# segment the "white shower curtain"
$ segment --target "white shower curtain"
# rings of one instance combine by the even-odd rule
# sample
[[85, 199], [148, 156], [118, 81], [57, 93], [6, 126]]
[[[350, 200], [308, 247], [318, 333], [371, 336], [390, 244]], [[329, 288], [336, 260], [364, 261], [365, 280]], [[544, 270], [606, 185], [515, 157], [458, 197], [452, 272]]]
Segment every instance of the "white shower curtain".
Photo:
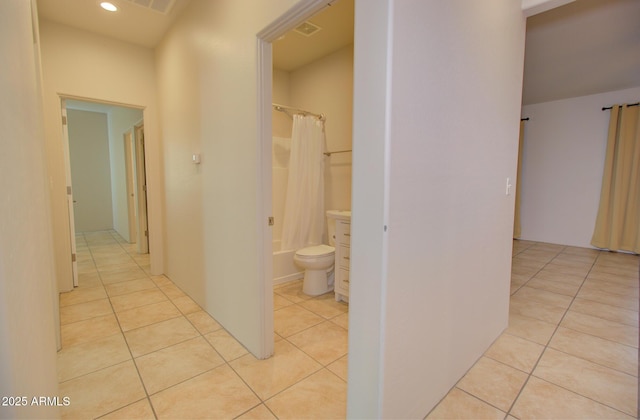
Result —
[[321, 244], [324, 230], [324, 149], [325, 139], [324, 122], [316, 117], [310, 116], [294, 115], [289, 166], [288, 182], [284, 213], [282, 240], [282, 250], [295, 250], [308, 246]]

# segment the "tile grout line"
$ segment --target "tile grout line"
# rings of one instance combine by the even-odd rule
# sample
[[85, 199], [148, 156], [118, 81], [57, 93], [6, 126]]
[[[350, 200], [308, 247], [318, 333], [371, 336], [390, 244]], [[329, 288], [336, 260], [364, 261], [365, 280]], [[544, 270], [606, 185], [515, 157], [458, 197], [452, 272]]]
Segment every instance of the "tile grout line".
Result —
[[[533, 372], [537, 366], [540, 360], [549, 347], [551, 341], [560, 327], [560, 325], [573, 305], [589, 276], [602, 255], [603, 255], [601, 250], [597, 255], [584, 277], [584, 279], [577, 291], [555, 329], [536, 364], [532, 370], [527, 382], [532, 375], [533, 377]], [[538, 379], [563, 389], [567, 391], [607, 407], [625, 415], [629, 415], [627, 413], [604, 402], [596, 400], [588, 396], [580, 394], [576, 391], [554, 383], [543, 378], [535, 377]], [[585, 361], [629, 376], [634, 376], [627, 373], [592, 361], [563, 351], [552, 348], [553, 350]], [[624, 343], [620, 343], [591, 334], [576, 330], [566, 327], [562, 327], [588, 335], [618, 344], [625, 345]], [[604, 319], [597, 316], [590, 315], [600, 319]], [[636, 348], [636, 352], [640, 349]], [[640, 357], [640, 351], [639, 354], [639, 359]]]
[[[155, 418], [158, 419], [158, 416], [152, 403], [151, 404], [150, 396], [139, 369], [134, 357], [129, 343], [123, 329], [112, 302], [111, 297], [107, 292], [107, 297], [112, 308], [113, 313], [115, 318], [128, 351], [131, 358], [131, 361], [136, 371], [138, 378], [143, 389], [148, 403], [150, 407]], [[114, 410], [112, 412], [119, 410], [129, 405], [125, 405]], [[121, 248], [126, 251], [118, 241], [116, 241]], [[103, 279], [100, 277], [101, 283]]]
[[[229, 366], [240, 379], [256, 396], [260, 402], [240, 415], [241, 416], [256, 408], [260, 405], [264, 405], [267, 410], [276, 417], [277, 417], [266, 404], [266, 402], [297, 384], [324, 369], [328, 370], [334, 375], [338, 376], [327, 368], [327, 366], [319, 362], [312, 357], [290, 341], [289, 342], [289, 338], [299, 333], [307, 330], [322, 324], [327, 321], [331, 322], [331, 319], [341, 315], [336, 315], [335, 317], [328, 319], [318, 314], [317, 315], [324, 319], [320, 323], [309, 327], [281, 339], [287, 341], [291, 345], [299, 350], [318, 363], [322, 366], [319, 370], [315, 371], [308, 375], [306, 377], [295, 382], [277, 393], [265, 400], [263, 400], [260, 398], [249, 384], [245, 382], [243, 378], [230, 366], [230, 362], [238, 358], [228, 361], [223, 357], [221, 357], [225, 364]], [[532, 369], [530, 373], [527, 374], [527, 378], [511, 405], [505, 416], [505, 418], [509, 416], [511, 411], [527, 384], [533, 373], [538, 365], [541, 359], [548, 348], [552, 348], [550, 344], [559, 329], [562, 322], [577, 298], [580, 291], [588, 278], [589, 275], [592, 271], [596, 265], [596, 262], [599, 261], [600, 253], [598, 254], [591, 264], [591, 268], [584, 277], [577, 290], [573, 296], [570, 303], [565, 310], [564, 313], [560, 319], [556, 324], [552, 334], [545, 345], [541, 353]], [[554, 384], [542, 378], [536, 377], [536, 379], [540, 380], [566, 390], [567, 391], [608, 407], [618, 412], [625, 413], [619, 410], [606, 404], [585, 396], [577, 392], [559, 385]], [[550, 264], [564, 252], [568, 247], [564, 247], [561, 251], [544, 264], [543, 268], [542, 268], [527, 280], [521, 287], [525, 285], [534, 278], [537, 273], [541, 271], [549, 264]], [[223, 366], [223, 363], [213, 368], [207, 370], [196, 375], [191, 378], [186, 379], [165, 389], [169, 389], [180, 384], [211, 371], [219, 367]], [[204, 338], [205, 334], [198, 329], [192, 320], [187, 317], [187, 314], [185, 314], [178, 308], [181, 315], [180, 316], [184, 317], [196, 330], [198, 332], [199, 336]], [[139, 371], [138, 370], [138, 375], [145, 390], [146, 398], [156, 417], [157, 418], [154, 407], [151, 403], [150, 398], [147, 391]], [[152, 280], [154, 284], [154, 287], [161, 290], [173, 305], [173, 299], [167, 295], [165, 291], [161, 289], [159, 285]], [[297, 305], [310, 312], [315, 313], [315, 312], [308, 309], [301, 305], [309, 300], [306, 300], [302, 302], [292, 302], [292, 305]], [[493, 405], [459, 388], [457, 388], [465, 393], [480, 401], [482, 401], [491, 406], [497, 408]], [[134, 362], [134, 366], [138, 369], [130, 349], [127, 341], [125, 340], [126, 345], [129, 349], [131, 357]], [[142, 399], [126, 405], [113, 411], [116, 411], [128, 406], [136, 403], [143, 400]], [[519, 255], [534, 246], [533, 244], [524, 250], [515, 255]], [[215, 348], [212, 343], [208, 342], [205, 338], [209, 345], [217, 352]], [[120, 333], [124, 335], [119, 320], [117, 320], [121, 330]], [[150, 273], [144, 272], [147, 278], [151, 276]], [[111, 305], [111, 296], [107, 296], [109, 301]], [[100, 284], [103, 284], [101, 278], [99, 277]], [[495, 360], [498, 362], [510, 366], [505, 363]], [[134, 262], [141, 268], [137, 261]], [[162, 390], [155, 393], [154, 395], [160, 392], [165, 391]], [[112, 306], [112, 310], [115, 316], [115, 312]], [[120, 247], [123, 245], [119, 243]], [[161, 350], [154, 350], [154, 352]], [[225, 329], [222, 326], [221, 329]], [[212, 316], [211, 318], [215, 320]], [[191, 340], [188, 339], [184, 341]], [[149, 354], [154, 353], [150, 352]], [[171, 346], [167, 346], [166, 348]], [[95, 266], [95, 260], [94, 263]]]
[[[146, 399], [148, 403], [153, 411], [154, 415], [157, 419], [157, 414], [153, 405], [150, 400], [150, 396], [147, 387], [142, 379], [141, 374], [135, 361], [136, 359], [133, 355], [131, 348], [121, 324], [119, 319], [117, 316], [118, 313], [113, 306], [112, 300], [113, 296], [106, 294], [106, 298], [108, 301], [112, 311], [112, 313], [115, 317], [119, 327], [119, 332], [124, 339], [125, 344], [129, 353], [130, 358], [133, 362], [137, 373], [142, 385], [145, 392], [145, 398], [135, 401], [121, 407], [117, 408], [109, 413], [99, 414], [102, 416], [106, 415], [143, 400]], [[182, 312], [179, 308], [180, 316], [185, 318], [194, 328], [197, 332], [199, 336], [205, 339], [205, 342], [220, 356], [223, 363], [213, 368], [209, 369], [194, 376], [190, 378], [186, 378], [185, 380], [171, 386], [172, 387], [189, 380], [224, 365], [226, 365], [236, 373], [237, 377], [244, 382], [247, 387], [256, 397], [260, 402], [260, 403], [250, 409], [249, 411], [257, 407], [262, 404], [275, 416], [275, 415], [267, 405], [265, 404], [266, 400], [264, 400], [257, 395], [252, 387], [247, 383], [244, 380], [231, 366], [229, 362], [225, 358], [221, 356], [209, 341], [204, 338], [204, 334], [187, 316], [188, 315]], [[306, 379], [314, 374], [323, 370], [327, 370], [331, 375], [337, 378], [342, 381], [344, 380], [328, 369], [326, 364], [321, 363], [292, 343], [288, 339], [283, 337], [291, 346], [309, 357], [317, 363], [318, 363], [319, 369], [315, 370], [286, 388], [282, 390], [270, 397], [271, 399], [276, 395]], [[105, 287], [98, 265], [95, 261], [94, 254], [90, 245], [87, 245], [87, 248], [90, 254], [96, 271], [98, 275], [98, 279], [100, 283], [100, 287]], [[342, 314], [338, 314], [333, 317], [327, 318], [311, 310], [306, 308], [300, 304], [304, 302], [295, 303], [291, 303], [299, 306], [298, 307], [302, 308], [320, 317], [321, 319], [320, 323], [315, 325], [321, 324], [325, 322], [331, 322], [332, 319]], [[169, 302], [173, 304], [173, 300], [154, 280], [154, 288], [160, 290], [167, 298]], [[112, 245], [115, 247], [116, 243], [122, 248], [122, 244], [118, 241]], [[332, 322], [331, 324], [343, 329], [345, 328]], [[149, 278], [150, 274], [145, 271], [145, 278]], [[134, 260], [134, 261], [138, 267], [142, 268], [138, 262]], [[175, 287], [179, 287], [175, 283], [171, 282]], [[220, 326], [219, 330], [224, 330], [224, 327]], [[162, 349], [158, 349], [154, 351], [158, 351]], [[128, 253], [125, 248], [125, 252]], [[201, 310], [203, 308], [198, 308]], [[172, 388], [169, 387], [165, 389]]]
[[[301, 330], [286, 337], [282, 337], [282, 340], [284, 340], [299, 350], [310, 358], [335, 375], [340, 379], [346, 383], [347, 381], [340, 377], [329, 369], [328, 368], [329, 365], [334, 363], [340, 359], [348, 355], [348, 349], [346, 354], [342, 355], [336, 359], [332, 361], [327, 364], [325, 364], [315, 358], [310, 354], [305, 351], [293, 342], [289, 340], [289, 338], [323, 324], [323, 323], [328, 322], [331, 324], [344, 330], [348, 333], [348, 329], [343, 328], [342, 326], [338, 325], [331, 321], [333, 319], [341, 315], [337, 315], [333, 317], [328, 319], [324, 318], [322, 322], [308, 327]], [[321, 315], [315, 314], [319, 316]]]
[[[571, 308], [587, 279], [603, 253], [599, 252], [598, 253], [584, 279], [562, 317], [536, 364], [536, 366], [544, 353], [545, 353], [562, 322]], [[565, 387], [536, 376], [536, 378], [543, 381], [566, 390], [567, 391], [619, 412], [628, 415], [627, 413], [604, 402], [596, 400], [588, 396], [583, 395], [574, 390], [569, 389]], [[551, 347], [552, 350], [577, 358], [604, 368], [609, 369], [628, 376], [635, 377], [626, 372], [600, 364], [595, 362]], [[598, 338], [621, 345], [626, 346], [626, 344], [607, 339], [567, 327], [563, 327], [583, 334]], [[535, 366], [530, 375], [532, 377]], [[599, 317], [593, 316], [600, 319], [605, 319]], [[636, 348], [637, 352], [640, 349]]]
[[[471, 366], [467, 370], [454, 385], [432, 408], [422, 419], [427, 419], [432, 412], [439, 406], [454, 388], [459, 390], [475, 399], [496, 409], [505, 414], [504, 419], [508, 417], [513, 406], [528, 381], [528, 378], [523, 384], [519, 392], [512, 403], [510, 407], [506, 412], [493, 404], [475, 395], [470, 393], [463, 389], [458, 387], [458, 385], [482, 358], [487, 357], [496, 362], [510, 367], [526, 374], [526, 372], [521, 371], [505, 363], [486, 356], [485, 354], [505, 332], [503, 331]], [[535, 242], [515, 254], [512, 254], [512, 266], [513, 264], [513, 258], [532, 248], [536, 244]], [[546, 266], [554, 257], [545, 263], [542, 267], [517, 289], [517, 291]], [[514, 296], [510, 293], [509, 300]], [[526, 340], [532, 342], [531, 340], [525, 339]]]
[[[210, 348], [219, 356], [223, 363], [199, 373], [191, 377], [182, 380], [157, 392], [153, 395], [160, 393], [201, 376], [225, 365], [235, 373], [235, 374], [256, 397], [261, 402], [245, 412], [249, 412], [265, 402], [259, 397], [255, 391], [231, 365], [230, 362], [244, 356], [243, 355], [228, 361], [213, 345], [189, 318], [178, 307], [178, 310], [183, 318], [198, 332], [200, 339], [201, 337]], [[235, 339], [227, 330], [202, 308], [198, 304], [198, 307], [216, 322], [221, 327], [206, 334], [209, 334], [218, 331], [223, 330], [230, 336]], [[190, 338], [177, 343], [175, 343], [170, 345], [146, 354], [144, 355], [150, 354], [193, 339], [194, 338]], [[169, 301], [173, 303], [172, 298], [159, 286], [154, 282], [155, 286], [166, 296]], [[155, 408], [151, 402], [149, 395], [148, 397], [149, 403], [157, 419], [158, 417], [155, 411]], [[174, 286], [184, 293], [173, 281], [169, 279]], [[265, 403], [265, 407], [270, 411], [270, 410]], [[245, 354], [250, 354], [249, 352]]]
[[[563, 316], [558, 322], [553, 332], [550, 336], [542, 351], [535, 362], [515, 397], [505, 415], [505, 419], [511, 416], [516, 417], [511, 413], [514, 407], [528, 383], [530, 379], [547, 349], [549, 344], [551, 341], [564, 317], [564, 313]], [[559, 255], [560, 255], [565, 248], [567, 247], [563, 247], [558, 253], [543, 265], [543, 267], [527, 280], [524, 284], [520, 286], [519, 290], [523, 287], [530, 281], [548, 265]], [[565, 311], [565, 315], [571, 305], [571, 302]]]
[[[565, 310], [563, 316], [557, 323], [553, 332], [550, 336], [535, 364], [530, 373], [524, 372], [523, 373], [527, 374], [527, 379], [523, 384], [505, 416], [505, 419], [510, 416], [515, 417], [512, 412], [514, 406], [527, 384], [541, 359], [547, 349], [548, 349], [551, 342], [564, 318], [570, 309], [587, 279], [589, 275], [597, 264], [602, 253], [598, 252], [596, 256], [591, 262], [591, 266], [584, 276], [578, 288], [572, 297], [571, 301]], [[563, 389], [571, 393], [594, 402], [598, 404], [606, 407], [624, 415], [628, 415], [627, 413], [617, 408], [613, 407], [608, 404], [583, 395], [575, 391], [553, 383], [536, 376], [537, 379]], [[457, 384], [453, 387], [472, 397], [476, 400], [481, 401], [486, 404], [503, 412], [503, 410], [475, 395], [468, 392], [461, 388], [458, 388]], [[557, 254], [549, 259], [538, 272], [541, 270], [565, 252], [568, 246], [564, 246]], [[520, 370], [508, 364], [492, 358], [484, 354], [480, 357], [488, 357], [496, 362], [515, 369]], [[426, 419], [431, 413], [445, 398], [448, 394], [446, 394], [425, 417]], [[604, 367], [633, 377], [633, 375], [605, 366]], [[541, 344], [516, 335], [514, 336], [539, 345]], [[525, 249], [515, 254], [514, 257], [531, 248], [533, 244]], [[527, 283], [537, 275], [537, 273], [529, 278], [521, 287]], [[562, 352], [577, 358], [569, 353]], [[598, 365], [603, 366], [594, 362], [590, 362]], [[556, 292], [547, 291], [554, 294]], [[615, 343], [619, 344], [625, 345], [621, 343]]]
[[[510, 293], [510, 298], [516, 293], [523, 287], [525, 286], [534, 278], [562, 252], [566, 247], [565, 245], [561, 250], [557, 252], [555, 256], [550, 259], [543, 265], [523, 283], [517, 288], [515, 292]], [[528, 247], [515, 255], [512, 256], [512, 268], [513, 266], [513, 260], [516, 256], [525, 252], [529, 250], [535, 246], [535, 244], [533, 244]]]
[[[530, 379], [547, 349], [549, 344], [553, 338], [568, 309], [572, 305], [570, 303], [561, 318], [558, 322], [553, 332], [550, 336], [542, 351], [527, 376], [524, 382], [510, 406], [505, 417], [505, 419], [510, 415], [516, 403], [520, 397], [523, 391], [527, 385]], [[539, 270], [524, 283], [518, 290], [525, 285], [557, 257], [566, 247], [564, 247], [553, 257]], [[577, 294], [579, 290], [575, 293]]]
[[[186, 314], [176, 306], [171, 297], [156, 283], [152, 281], [150, 274], [147, 273], [154, 285], [161, 293], [163, 293], [170, 303], [179, 311], [180, 315], [170, 319], [180, 318], [181, 317], [185, 319], [194, 329], [198, 333], [198, 337], [202, 338], [207, 345], [219, 356], [223, 363], [211, 368], [201, 372], [195, 375], [180, 381], [153, 394], [154, 395], [172, 388], [212, 371], [222, 366], [226, 365], [233, 370], [226, 358], [222, 356], [209, 340], [206, 339], [205, 334], [201, 332], [199, 328], [186, 316], [189, 314]], [[151, 401], [151, 396], [148, 392], [145, 385], [134, 358], [133, 359], [133, 354], [131, 354], [139, 376], [144, 388], [147, 395], [147, 399], [156, 419], [158, 418], [155, 408]], [[194, 337], [160, 348], [153, 351], [140, 356], [141, 357], [151, 354], [188, 341], [192, 340], [197, 337]], [[219, 329], [213, 330], [207, 334], [221, 330], [227, 330], [198, 305], [201, 311], [203, 311], [217, 323], [220, 327]], [[167, 278], [171, 283], [174, 286], [183, 293], [184, 293], [174, 282]], [[148, 325], [157, 324], [167, 320], [163, 320]], [[255, 393], [252, 388], [245, 383], [250, 390]], [[244, 380], [236, 373], [236, 374], [244, 383]], [[129, 345], [127, 340], [127, 346], [131, 352]], [[261, 401], [262, 401], [257, 395], [255, 396]], [[183, 295], [188, 296], [187, 293]], [[143, 328], [147, 326], [138, 327]], [[126, 341], [126, 335], [125, 338]]]
[[[105, 291], [106, 297], [112, 310], [112, 314], [117, 322], [120, 332], [131, 358], [130, 361], [132, 362], [144, 391], [146, 397], [117, 408], [109, 412], [100, 414], [99, 417], [102, 417], [136, 403], [145, 399], [148, 401], [156, 420], [157, 416], [153, 407], [150, 401], [149, 395], [147, 391], [141, 376], [127, 340], [115, 310], [111, 301], [111, 297]], [[90, 253], [93, 263], [96, 269], [101, 286], [104, 288], [104, 284], [97, 264], [94, 257], [91, 245], [87, 243], [88, 252]], [[85, 376], [128, 362], [128, 360], [127, 361], [119, 362], [93, 371], [72, 379], [76, 379]], [[108, 246], [119, 246], [124, 249], [120, 243], [116, 240], [116, 244], [111, 244]], [[86, 243], [86, 237], [83, 232], [83, 236]]]
[[[269, 412], [277, 419], [277, 415], [272, 411], [266, 403], [270, 400], [312, 376], [323, 370], [325, 370], [340, 380], [346, 382], [346, 381], [327, 368], [328, 365], [325, 365], [317, 360], [287, 339], [294, 335], [312, 328], [325, 322], [332, 322], [329, 320], [341, 315], [341, 314], [329, 319], [323, 317], [315, 312], [301, 306], [301, 304], [314, 298], [310, 298], [299, 302], [294, 302], [290, 305], [288, 305], [284, 308], [296, 305], [322, 318], [323, 318], [322, 322], [306, 328], [286, 337], [281, 336], [282, 340], [279, 341], [285, 341], [308, 357], [320, 366], [320, 368], [311, 372], [310, 373], [265, 399], [262, 399], [256, 392], [232, 366], [227, 362], [229, 366], [234, 372], [256, 396]], [[248, 412], [257, 407], [256, 405], [238, 416], [238, 417]], [[332, 363], [343, 357], [344, 355], [331, 362]], [[344, 328], [334, 323], [337, 327]]]
[[[530, 373], [521, 370], [510, 365], [509, 364], [486, 355], [486, 353], [498, 340], [501, 337], [505, 334], [513, 336], [535, 344], [542, 345], [540, 344], [519, 336], [507, 333], [504, 330], [492, 343], [487, 349], [472, 365], [462, 376], [456, 383], [453, 388], [457, 389], [472, 397], [477, 400], [494, 408], [505, 414], [504, 419], [505, 419], [510, 415], [510, 411], [513, 407], [513, 405], [526, 385]], [[528, 376], [527, 378], [521, 387], [519, 392], [512, 403], [509, 409], [506, 411], [490, 402], [485, 400], [484, 399], [461, 388], [458, 385], [476, 365], [483, 357], [487, 358], [499, 364], [518, 371]], [[447, 396], [450, 393], [447, 393], [430, 411], [424, 418], [425, 419], [430, 415]]]
[[[577, 290], [575, 294], [557, 324], [553, 332], [550, 336], [541, 353], [531, 370], [526, 379], [512, 403], [505, 418], [512, 414], [511, 413], [515, 405], [536, 369], [542, 358], [549, 348], [550, 344], [560, 327], [560, 325], [566, 316], [587, 279], [588, 275], [596, 264], [600, 256], [599, 252], [593, 261], [589, 270], [585, 275], [583, 280]], [[561, 251], [546, 264], [543, 268], [545, 267], [561, 254], [567, 247], [565, 245]], [[578, 393], [574, 391], [567, 390], [585, 398], [590, 398]], [[566, 388], [559, 386], [564, 389]], [[599, 403], [605, 405], [607, 404]], [[560, 386], [555, 384], [553, 385]], [[542, 378], [538, 378], [543, 380]]]
[[[199, 373], [191, 377], [182, 380], [153, 394], [154, 395], [172, 388], [212, 371], [222, 366], [228, 366], [236, 375], [258, 399], [261, 402], [247, 411], [249, 411], [264, 403], [264, 401], [257, 395], [255, 391], [232, 367], [229, 362], [237, 359], [228, 360], [220, 354], [216, 348], [206, 339], [205, 334], [201, 332], [193, 322], [180, 309], [176, 307], [181, 315], [171, 319], [182, 317], [191, 325], [208, 346], [219, 356], [223, 363], [219, 365]], [[193, 339], [194, 338], [190, 338], [155, 350], [144, 355], [138, 356], [140, 357], [183, 343]], [[203, 311], [220, 326], [220, 328], [209, 332], [207, 334], [221, 330], [223, 330], [233, 338], [235, 339], [226, 329], [198, 305], [201, 311]], [[154, 282], [155, 287], [161, 291], [174, 306], [173, 299], [158, 285]], [[151, 402], [150, 397], [145, 387], [145, 391], [151, 407], [157, 420], [158, 417], [155, 411], [155, 408]], [[174, 282], [167, 277], [171, 284], [183, 293], [184, 293]], [[149, 325], [153, 325], [164, 321], [160, 321]], [[138, 370], [138, 373], [143, 384], [142, 378]], [[145, 326], [138, 328], [144, 328]], [[128, 342], [127, 345], [129, 347]]]

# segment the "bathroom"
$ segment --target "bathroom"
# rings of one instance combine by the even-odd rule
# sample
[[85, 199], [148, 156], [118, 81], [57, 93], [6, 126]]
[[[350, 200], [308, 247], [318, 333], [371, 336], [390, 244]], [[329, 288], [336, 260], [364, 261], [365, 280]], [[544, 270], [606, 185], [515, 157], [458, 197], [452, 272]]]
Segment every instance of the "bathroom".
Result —
[[[309, 23], [318, 27], [315, 34], [308, 36], [292, 31], [273, 44], [273, 86], [272, 97], [273, 103], [289, 106], [324, 115], [326, 140], [325, 151], [332, 153], [324, 158], [324, 210], [351, 210], [351, 204], [353, 58], [353, 0], [340, 0], [308, 20]], [[301, 279], [305, 271], [292, 261], [296, 250], [282, 250], [281, 244], [291, 142], [292, 126], [291, 112], [287, 113], [274, 109], [272, 115], [273, 138], [272, 143], [272, 203], [274, 220], [273, 231], [273, 270], [274, 286]], [[327, 231], [325, 226], [322, 243], [328, 244]]]

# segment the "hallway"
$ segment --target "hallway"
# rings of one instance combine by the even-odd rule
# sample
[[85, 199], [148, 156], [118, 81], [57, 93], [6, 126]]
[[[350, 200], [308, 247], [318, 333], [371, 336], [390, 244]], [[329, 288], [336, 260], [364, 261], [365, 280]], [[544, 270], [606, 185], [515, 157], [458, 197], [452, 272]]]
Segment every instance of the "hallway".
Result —
[[[274, 288], [275, 357], [262, 361], [257, 360], [226, 331], [166, 277], [149, 275], [148, 255], [139, 255], [113, 231], [78, 235], [80, 287], [60, 297], [63, 349], [58, 355], [59, 395], [71, 398], [71, 405], [62, 409], [62, 418], [345, 418], [346, 401], [348, 305], [335, 302], [332, 293], [311, 299], [302, 293], [300, 280]], [[523, 241], [514, 241], [510, 319], [509, 327], [430, 414], [428, 418], [568, 418], [633, 418], [637, 410], [638, 334], [638, 256]]]

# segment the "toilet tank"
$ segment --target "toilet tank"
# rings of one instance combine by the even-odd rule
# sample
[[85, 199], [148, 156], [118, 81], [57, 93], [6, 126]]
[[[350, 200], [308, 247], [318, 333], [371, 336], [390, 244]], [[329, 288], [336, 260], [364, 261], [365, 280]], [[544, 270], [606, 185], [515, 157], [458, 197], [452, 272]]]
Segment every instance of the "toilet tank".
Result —
[[351, 217], [351, 210], [328, 210], [326, 213], [327, 218], [328, 240], [330, 246], [335, 246], [335, 234], [336, 220], [345, 220], [350, 221]]

